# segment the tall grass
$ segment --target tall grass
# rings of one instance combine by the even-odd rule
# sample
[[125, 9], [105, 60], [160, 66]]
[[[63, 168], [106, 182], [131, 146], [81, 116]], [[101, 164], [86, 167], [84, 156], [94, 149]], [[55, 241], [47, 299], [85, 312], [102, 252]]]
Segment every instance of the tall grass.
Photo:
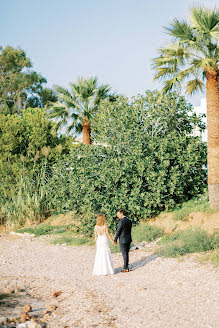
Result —
[[211, 251], [206, 254], [202, 254], [204, 255], [200, 258], [199, 259], [200, 262], [206, 262], [210, 261], [215, 267], [219, 266], [219, 248], [218, 248]]
[[181, 231], [177, 232], [170, 235], [163, 236], [159, 242], [159, 244], [165, 245], [159, 250], [157, 252], [160, 256], [175, 257], [189, 253], [203, 252], [205, 251], [217, 249], [219, 248], [219, 236], [217, 232], [211, 235], [204, 231], [200, 229], [187, 229], [189, 230]]
[[157, 238], [161, 237], [163, 234], [163, 230], [157, 227], [151, 226], [149, 224], [145, 223], [140, 223], [140, 224], [133, 227], [132, 232], [132, 238], [134, 242], [141, 242], [145, 241], [146, 242], [150, 242]]
[[198, 198], [194, 198], [182, 204], [177, 208], [173, 211], [174, 217], [177, 220], [187, 220], [189, 214], [193, 212], [202, 212], [213, 213], [219, 210], [219, 208], [212, 210], [209, 205], [209, 200], [208, 193], [206, 193]]
[[26, 232], [27, 233], [35, 234], [36, 237], [43, 235], [56, 234], [63, 234], [69, 231], [69, 226], [54, 226], [43, 224], [39, 225], [35, 226], [37, 227], [33, 227], [18, 229], [17, 232], [22, 233]]
[[95, 241], [94, 240], [87, 237], [83, 237], [79, 238], [77, 236], [77, 238], [73, 236], [61, 236], [63, 237], [54, 238], [51, 243], [54, 244], [62, 244], [74, 246], [88, 246], [95, 245]]
[[25, 224], [40, 223], [45, 217], [47, 209], [47, 197], [48, 193], [46, 185], [45, 175], [45, 168], [43, 168], [39, 174], [34, 178], [24, 174], [20, 176], [19, 180], [18, 180], [14, 190], [11, 190], [11, 195], [7, 199], [1, 198], [0, 210], [1, 216], [5, 218], [9, 224], [20, 226]]

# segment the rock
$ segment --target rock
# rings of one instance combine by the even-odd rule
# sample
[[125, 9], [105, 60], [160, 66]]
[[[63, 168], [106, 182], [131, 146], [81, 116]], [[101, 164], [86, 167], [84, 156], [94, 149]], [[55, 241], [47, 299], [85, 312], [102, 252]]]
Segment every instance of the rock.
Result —
[[45, 325], [38, 322], [32, 321], [28, 321], [27, 326], [27, 328], [40, 328], [45, 327]]
[[6, 317], [0, 317], [0, 324], [3, 324], [1, 325], [6, 324], [7, 324], [8, 320], [8, 318]]
[[130, 250], [130, 251], [139, 249], [139, 247], [135, 245], [131, 247]]
[[20, 314], [21, 323], [22, 322], [23, 323], [30, 319], [30, 317], [27, 313], [23, 312]]
[[58, 292], [53, 292], [52, 297], [55, 298], [56, 298], [62, 294], [62, 291], [56, 291]]
[[26, 312], [32, 312], [32, 308], [30, 304], [26, 304], [22, 309], [22, 312], [28, 313]]
[[46, 307], [47, 310], [52, 312], [56, 310], [58, 308], [56, 307], [58, 306], [54, 305], [47, 304]]
[[50, 317], [50, 313], [46, 313], [48, 314], [45, 314], [41, 320], [43, 322], [47, 322], [48, 321]]
[[9, 319], [8, 317], [8, 322], [12, 323], [15, 322], [19, 321], [20, 319], [20, 317], [10, 317]]
[[17, 325], [17, 328], [27, 328], [27, 326], [28, 328], [27, 323], [21, 323]]

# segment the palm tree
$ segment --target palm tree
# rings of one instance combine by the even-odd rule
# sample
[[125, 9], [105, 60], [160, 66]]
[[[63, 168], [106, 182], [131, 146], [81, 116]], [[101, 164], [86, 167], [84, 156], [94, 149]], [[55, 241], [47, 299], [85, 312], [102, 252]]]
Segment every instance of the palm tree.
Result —
[[97, 77], [92, 77], [88, 79], [80, 78], [76, 84], [70, 82], [71, 91], [68, 90], [59, 86], [55, 86], [59, 101], [51, 106], [49, 110], [51, 118], [58, 118], [57, 129], [67, 125], [67, 132], [69, 133], [73, 130], [77, 133], [83, 132], [83, 144], [87, 145], [91, 144], [91, 119], [97, 110], [100, 102], [110, 96], [109, 92], [111, 88], [109, 85], [105, 85], [97, 86]]
[[163, 80], [164, 85], [162, 90], [162, 94], [174, 89], [181, 89], [184, 85], [186, 93], [193, 94], [206, 88], [207, 112], [208, 142], [208, 182], [210, 207], [213, 208], [219, 207], [219, 92], [218, 88], [219, 76], [219, 67], [218, 69], [219, 55], [217, 42], [219, 39], [219, 11], [216, 9], [211, 10], [207, 8], [195, 6], [191, 9], [189, 22], [185, 21], [179, 21], [176, 17], [166, 29], [168, 33], [173, 39], [171, 44], [166, 47], [159, 49], [159, 57], [153, 59], [153, 66], [156, 72], [154, 78]]

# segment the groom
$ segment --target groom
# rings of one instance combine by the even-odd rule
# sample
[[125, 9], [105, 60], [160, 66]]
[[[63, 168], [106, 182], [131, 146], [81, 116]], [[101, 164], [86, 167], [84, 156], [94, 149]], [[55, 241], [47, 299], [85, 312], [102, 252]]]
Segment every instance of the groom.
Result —
[[119, 222], [117, 228], [116, 235], [114, 239], [114, 243], [116, 246], [117, 242], [118, 237], [119, 238], [120, 250], [121, 250], [124, 262], [124, 267], [122, 271], [123, 272], [128, 272], [130, 271], [128, 266], [129, 262], [129, 253], [130, 245], [132, 241], [131, 233], [132, 223], [129, 219], [125, 217], [125, 213], [123, 209], [119, 209], [117, 212], [117, 217], [119, 218]]

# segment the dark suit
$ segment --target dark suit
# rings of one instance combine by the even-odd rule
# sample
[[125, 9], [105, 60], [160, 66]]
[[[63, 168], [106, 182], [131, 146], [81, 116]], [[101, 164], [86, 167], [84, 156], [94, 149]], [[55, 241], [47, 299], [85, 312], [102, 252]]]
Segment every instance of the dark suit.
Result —
[[129, 253], [130, 245], [132, 241], [131, 232], [132, 226], [132, 222], [128, 219], [126, 217], [122, 217], [124, 218], [120, 219], [117, 227], [116, 235], [114, 241], [117, 242], [118, 237], [119, 239], [120, 249], [122, 253], [124, 262], [124, 269], [128, 269], [129, 259]]

